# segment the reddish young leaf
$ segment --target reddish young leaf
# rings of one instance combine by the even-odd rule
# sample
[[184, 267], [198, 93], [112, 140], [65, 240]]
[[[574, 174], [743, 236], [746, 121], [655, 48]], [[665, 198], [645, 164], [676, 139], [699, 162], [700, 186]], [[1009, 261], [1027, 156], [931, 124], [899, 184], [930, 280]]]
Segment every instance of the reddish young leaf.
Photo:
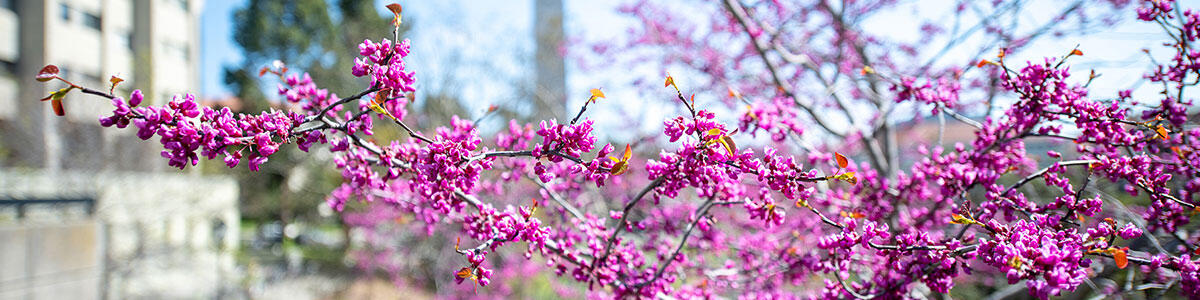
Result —
[[472, 271], [468, 268], [464, 267], [454, 274], [459, 278], [465, 279], [473, 277], [472, 276]]
[[60, 116], [64, 116], [65, 112], [63, 106], [62, 101], [65, 97], [71, 90], [75, 88], [74, 86], [68, 86], [68, 87], [60, 89], [56, 91], [52, 92], [46, 97], [41, 99], [41, 101], [45, 101], [50, 100], [54, 111], [56, 115]]
[[860, 75], [866, 75], [875, 73], [875, 71], [869, 66], [863, 66], [860, 71]]
[[389, 94], [389, 90], [384, 90], [376, 92], [374, 97], [369, 104], [368, 107], [378, 113], [386, 116], [391, 119], [396, 120], [397, 118], [384, 108], [385, 101], [387, 100], [387, 94]]
[[608, 158], [615, 162], [610, 171], [610, 174], [615, 175], [620, 175], [627, 171], [628, 167], [628, 161], [632, 156], [632, 152], [631, 145], [627, 145], [621, 159], [610, 157]]
[[1125, 251], [1118, 249], [1112, 250], [1114, 259], [1116, 266], [1120, 269], [1124, 269], [1128, 264], [1127, 255]]
[[1080, 56], [1084, 55], [1083, 54], [1081, 50], [1075, 49], [1070, 52], [1071, 55]]
[[386, 7], [395, 14], [400, 14], [402, 11], [402, 6], [397, 3], [393, 3], [386, 6]]
[[57, 76], [60, 71], [58, 67], [54, 65], [47, 65], [42, 68], [36, 76], [36, 80], [43, 82], [49, 81], [53, 79]]
[[58, 116], [64, 116], [65, 112], [61, 99], [53, 99], [51, 102], [54, 113]]
[[673, 77], [668, 73], [668, 74], [665, 81], [664, 86], [665, 87], [676, 85], [675, 84]]
[[120, 83], [124, 81], [124, 80], [114, 75], [109, 80], [111, 84], [110, 91], [110, 93], [112, 93], [116, 86]]
[[980, 68], [988, 64], [992, 64], [992, 62], [988, 60], [984, 59], [981, 59], [976, 65], [977, 68]]
[[835, 152], [835, 156], [837, 163], [840, 168], [846, 168], [848, 165], [848, 161], [846, 157], [840, 153]]
[[393, 3], [386, 6], [394, 15], [393, 22], [392, 20], [393, 25], [398, 27], [402, 23], [401, 18], [402, 6], [397, 3]]
[[1169, 135], [1169, 131], [1162, 125], [1158, 125], [1155, 129], [1156, 133], [1157, 133], [1158, 137], [1164, 140], [1168, 140], [1170, 139]]

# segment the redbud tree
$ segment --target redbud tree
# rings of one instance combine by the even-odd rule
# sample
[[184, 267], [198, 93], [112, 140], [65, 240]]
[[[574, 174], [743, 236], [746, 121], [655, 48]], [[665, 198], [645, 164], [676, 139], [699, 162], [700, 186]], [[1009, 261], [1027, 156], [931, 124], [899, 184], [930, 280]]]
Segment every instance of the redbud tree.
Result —
[[[103, 127], [132, 128], [144, 140], [158, 140], [168, 164], [183, 170], [205, 158], [256, 170], [282, 147], [332, 152], [344, 183], [328, 195], [328, 205], [339, 211], [359, 202], [358, 211], [345, 211], [347, 225], [377, 229], [398, 219], [415, 220], [409, 228], [456, 241], [440, 250], [455, 255], [449, 271], [433, 275], [458, 282], [457, 296], [503, 296], [541, 270], [573, 283], [559, 295], [610, 298], [910, 298], [950, 292], [957, 285], [981, 285], [997, 291], [1010, 283], [1038, 298], [1085, 291], [1091, 295], [1200, 296], [1199, 231], [1189, 220], [1200, 210], [1200, 129], [1186, 90], [1200, 82], [1200, 51], [1192, 48], [1200, 29], [1200, 15], [1171, 1], [1072, 2], [1045, 26], [1021, 32], [992, 17], [1016, 13], [1017, 2], [994, 1], [975, 27], [996, 41], [959, 66], [932, 63], [947, 50], [921, 47], [940, 36], [955, 42], [965, 29], [924, 25], [921, 42], [897, 42], [859, 30], [862, 17], [895, 6], [894, 1], [718, 1], [696, 6], [705, 16], [689, 17], [645, 1], [621, 8], [640, 22], [628, 44], [596, 44], [595, 51], [613, 58], [647, 49], [667, 50], [631, 61], [653, 60], [695, 76], [665, 76], [639, 86], [678, 108], [655, 133], [625, 144], [600, 143], [589, 109], [612, 104], [600, 89], [593, 89], [573, 114], [534, 123], [508, 122], [506, 128], [483, 129], [473, 120], [457, 118], [435, 129], [414, 128], [405, 122], [418, 77], [405, 64], [411, 44], [398, 36], [361, 42], [351, 73], [369, 84], [343, 97], [279, 63], [263, 68], [259, 75], [281, 78], [277, 91], [287, 108], [250, 114], [199, 106], [192, 94], [177, 96], [162, 105], [144, 105], [140, 90], [127, 96], [74, 84], [49, 65], [36, 78], [67, 85], [45, 97], [60, 116], [65, 97], [74, 90], [109, 100], [115, 109], [98, 120]], [[1162, 28], [1161, 47], [1172, 56], [1155, 58], [1144, 77], [1159, 93], [1139, 98], [1127, 90], [1113, 95], [1089, 95], [1089, 86], [1098, 74], [1072, 74], [1070, 66], [1086, 49], [1025, 49], [1035, 38], [1054, 31], [1056, 23], [1092, 24], [1098, 5], [1102, 20], [1127, 15]], [[916, 141], [909, 152], [904, 125], [919, 122], [924, 113], [972, 128], [972, 140], [943, 148], [943, 141]], [[377, 123], [402, 128], [408, 139], [382, 142], [370, 137]], [[367, 255], [397, 277], [406, 271], [387, 255]], [[1018, 63], [1005, 58], [1015, 51], [1038, 52], [1046, 59]], [[1026, 143], [1058, 142], [1066, 146], [1049, 151], [1027, 152]], [[953, 10], [956, 17], [981, 8], [963, 1]], [[696, 101], [695, 93], [716, 95], [724, 101]], [[407, 244], [393, 244], [387, 253], [405, 254]], [[392, 4], [394, 26], [400, 25], [401, 6]], [[905, 122], [900, 107], [917, 107]], [[1006, 106], [992, 103], [996, 98], [1012, 99]]]

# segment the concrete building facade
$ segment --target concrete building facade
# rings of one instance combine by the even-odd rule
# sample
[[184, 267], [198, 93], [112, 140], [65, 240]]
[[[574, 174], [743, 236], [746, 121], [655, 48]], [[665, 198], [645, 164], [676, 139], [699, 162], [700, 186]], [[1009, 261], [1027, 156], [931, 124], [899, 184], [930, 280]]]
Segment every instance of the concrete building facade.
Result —
[[199, 18], [204, 0], [0, 0], [0, 299], [171, 299], [226, 298], [230, 282], [236, 282], [233, 257], [239, 225], [237, 182], [228, 177], [208, 176], [166, 168], [158, 142], [137, 140], [133, 130], [100, 128], [97, 118], [112, 109], [107, 100], [77, 92], [67, 96], [65, 104], [66, 117], [57, 117], [41, 98], [65, 84], [36, 82], [34, 75], [46, 64], [58, 65], [64, 78], [88, 87], [107, 90], [109, 77], [115, 75], [126, 80], [114, 92], [123, 97], [140, 88], [147, 97], [145, 104], [165, 103], [173, 95], [198, 89]]
[[[69, 96], [65, 102], [67, 118], [57, 118], [45, 103], [37, 101], [52, 91], [65, 86], [60, 83], [45, 84], [35, 81], [33, 77], [44, 65], [53, 64], [60, 67], [63, 77], [82, 85], [98, 88], [109, 87], [108, 80], [113, 74], [126, 80], [114, 92], [126, 96], [134, 89], [141, 89], [151, 104], [168, 101], [171, 95], [195, 90], [198, 85], [198, 22], [203, 0], [0, 0], [0, 65], [0, 129], [6, 132], [0, 140], [0, 166], [38, 168], [52, 170], [75, 169], [116, 169], [161, 170], [161, 165], [138, 164], [146, 157], [157, 156], [158, 152], [147, 144], [133, 149], [132, 132], [101, 131], [97, 123], [98, 116], [111, 109], [106, 101], [77, 93]], [[87, 149], [91, 151], [67, 151], [71, 149]]]

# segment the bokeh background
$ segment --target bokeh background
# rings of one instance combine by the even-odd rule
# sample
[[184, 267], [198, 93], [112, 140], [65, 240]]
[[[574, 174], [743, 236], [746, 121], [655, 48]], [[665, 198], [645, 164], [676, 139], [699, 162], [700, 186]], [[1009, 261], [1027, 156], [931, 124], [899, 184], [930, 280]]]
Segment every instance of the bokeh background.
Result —
[[[324, 196], [341, 181], [327, 152], [287, 149], [254, 173], [210, 161], [184, 171], [168, 168], [157, 144], [139, 141], [130, 130], [101, 129], [96, 120], [109, 104], [78, 94], [67, 100], [66, 117], [57, 117], [39, 99], [56, 87], [37, 83], [32, 76], [46, 63], [60, 66], [63, 76], [86, 86], [101, 87], [114, 75], [127, 80], [114, 91], [121, 96], [140, 88], [151, 103], [164, 103], [179, 93], [195, 93], [205, 104], [252, 112], [278, 107], [275, 81], [258, 77], [258, 69], [277, 60], [309, 73], [320, 86], [346, 96], [367, 86], [348, 72], [360, 41], [391, 36], [385, 1], [313, 0], [0, 0], [0, 299], [366, 299], [431, 298], [455, 294], [451, 275], [440, 270], [452, 267], [449, 240], [400, 231], [381, 241], [376, 234], [346, 225], [348, 219], [324, 206]], [[419, 76], [413, 112], [415, 127], [428, 130], [448, 123], [452, 116], [483, 119], [482, 131], [494, 131], [511, 119], [527, 121], [562, 117], [585, 100], [588, 89], [602, 87], [612, 103], [590, 111], [603, 140], [618, 140], [656, 131], [664, 115], [674, 109], [670, 97], [635, 89], [642, 80], [659, 80], [669, 67], [656, 64], [616, 64], [595, 49], [627, 41], [626, 31], [642, 24], [619, 10], [625, 1], [547, 0], [486, 1], [405, 1], [403, 35], [414, 44], [408, 67]], [[1131, 16], [1108, 28], [1061, 38], [1040, 39], [1032, 47], [1056, 55], [1078, 46], [1088, 53], [1073, 65], [1105, 74], [1092, 85], [1095, 94], [1112, 94], [1124, 88], [1144, 92], [1136, 85], [1149, 59], [1138, 51], [1160, 37], [1158, 28], [1133, 22]], [[902, 1], [901, 9], [874, 18], [862, 28], [901, 39], [918, 39], [920, 20], [942, 18], [955, 1]], [[531, 298], [556, 297], [553, 273], [543, 272], [517, 283], [514, 295]], [[409, 248], [404, 255], [382, 255], [369, 249], [382, 242]], [[380, 128], [376, 140], [404, 138], [400, 131]], [[692, 1], [680, 0], [678, 15], [687, 18]], [[720, 92], [698, 95], [699, 101], [717, 102]], [[969, 139], [968, 135], [953, 128], [947, 139]], [[1017, 21], [1035, 23], [1047, 16], [1032, 14]], [[687, 70], [675, 70], [676, 79], [687, 81]], [[359, 205], [348, 210], [362, 212], [370, 207]], [[1195, 7], [1198, 1], [1183, 1], [1185, 7]]]

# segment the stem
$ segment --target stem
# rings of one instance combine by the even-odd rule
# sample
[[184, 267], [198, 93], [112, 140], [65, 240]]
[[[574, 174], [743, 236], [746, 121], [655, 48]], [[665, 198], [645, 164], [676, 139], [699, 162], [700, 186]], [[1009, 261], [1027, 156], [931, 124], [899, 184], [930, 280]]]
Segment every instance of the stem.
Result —
[[632, 201], [625, 205], [622, 216], [613, 232], [606, 240], [605, 251], [601, 256], [594, 260], [589, 269], [590, 273], [594, 273], [597, 267], [601, 266], [601, 261], [605, 261], [611, 253], [611, 251], [617, 236], [622, 232], [627, 225], [630, 212], [644, 197], [647, 194], [652, 190], [662, 184], [665, 180], [666, 176], [660, 176], [642, 189]]
[[688, 225], [684, 233], [672, 254], [661, 261], [659, 266], [650, 280], [639, 283], [636, 287], [640, 287], [653, 282], [659, 279], [667, 267], [669, 267], [685, 246], [689, 237], [699, 221], [703, 220], [714, 203], [714, 197], [710, 197], [707, 201], [702, 204], [700, 208], [697, 209], [695, 218]]

